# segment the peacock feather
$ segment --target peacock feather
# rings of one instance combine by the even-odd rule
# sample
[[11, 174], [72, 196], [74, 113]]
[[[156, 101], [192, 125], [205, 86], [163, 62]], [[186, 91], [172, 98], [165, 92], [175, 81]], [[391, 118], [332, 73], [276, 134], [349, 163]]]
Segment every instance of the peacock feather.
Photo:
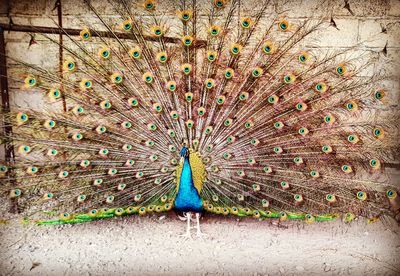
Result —
[[[183, 0], [176, 2], [176, 17], [166, 17], [161, 3], [154, 1], [108, 1], [113, 16], [103, 16], [98, 1], [86, 1], [91, 19], [81, 24], [79, 37], [65, 31], [63, 44], [52, 34], [41, 34], [40, 38], [60, 47], [64, 52], [59, 71], [8, 56], [11, 63], [9, 79], [18, 84], [21, 90], [44, 95], [45, 103], [39, 108], [26, 108], [15, 106], [3, 111], [4, 127], [11, 126], [13, 131], [2, 135], [2, 142], [14, 148], [16, 159], [2, 162], [0, 169], [1, 193], [29, 219], [41, 224], [75, 223], [119, 216], [176, 210], [258, 218], [301, 219], [309, 222], [329, 220], [340, 217], [349, 222], [357, 217], [375, 218], [395, 215], [399, 209], [398, 188], [390, 182], [387, 168], [398, 162], [399, 149], [397, 112], [390, 102], [390, 92], [384, 87], [385, 71], [377, 69], [368, 79], [362, 74], [377, 62], [379, 53], [359, 50], [363, 43], [334, 51], [319, 48], [315, 41], [315, 36], [321, 29], [328, 28], [331, 17], [306, 19], [292, 22], [281, 12], [272, 14], [268, 11], [275, 3], [267, 0], [254, 1], [254, 9], [243, 11], [239, 0], [215, 0], [211, 1]], [[328, 1], [314, 9], [330, 9]]]

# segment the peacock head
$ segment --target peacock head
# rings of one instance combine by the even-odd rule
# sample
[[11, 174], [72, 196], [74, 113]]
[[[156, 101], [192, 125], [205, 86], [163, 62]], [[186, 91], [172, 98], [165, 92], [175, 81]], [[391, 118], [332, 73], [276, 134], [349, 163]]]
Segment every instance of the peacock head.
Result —
[[182, 144], [182, 149], [180, 151], [180, 156], [185, 158], [189, 157], [190, 152], [189, 151], [188, 146], [187, 148], [187, 144], [188, 143], [184, 142]]

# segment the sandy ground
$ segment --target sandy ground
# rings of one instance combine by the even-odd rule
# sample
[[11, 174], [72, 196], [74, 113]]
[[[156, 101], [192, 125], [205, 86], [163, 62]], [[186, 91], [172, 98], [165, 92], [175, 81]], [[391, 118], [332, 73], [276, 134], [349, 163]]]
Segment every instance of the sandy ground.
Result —
[[368, 224], [364, 221], [357, 221], [347, 225], [341, 221], [318, 223], [307, 225], [302, 222], [289, 222], [279, 225], [270, 221], [238, 220], [233, 218], [207, 217], [202, 219], [203, 231], [209, 235], [202, 239], [185, 240], [177, 235], [184, 232], [185, 222], [179, 221], [173, 213], [166, 216], [138, 217], [120, 218], [77, 225], [49, 226], [22, 225], [16, 222], [0, 225], [0, 275], [155, 275], [159, 274], [176, 275], [213, 275], [217, 274], [240, 275], [400, 275], [400, 228], [396, 223], [380, 223]]

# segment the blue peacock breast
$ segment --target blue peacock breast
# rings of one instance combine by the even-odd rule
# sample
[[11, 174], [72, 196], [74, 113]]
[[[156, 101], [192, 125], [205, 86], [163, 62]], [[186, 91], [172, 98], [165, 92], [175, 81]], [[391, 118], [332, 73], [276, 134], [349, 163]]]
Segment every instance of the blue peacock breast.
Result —
[[189, 150], [185, 147], [183, 147], [180, 153], [183, 158], [184, 156], [184, 162], [182, 170], [180, 177], [179, 187], [177, 195], [175, 199], [174, 208], [175, 210], [185, 212], [201, 212], [203, 208], [203, 203], [197, 190], [194, 185], [193, 177], [191, 168], [189, 160]]

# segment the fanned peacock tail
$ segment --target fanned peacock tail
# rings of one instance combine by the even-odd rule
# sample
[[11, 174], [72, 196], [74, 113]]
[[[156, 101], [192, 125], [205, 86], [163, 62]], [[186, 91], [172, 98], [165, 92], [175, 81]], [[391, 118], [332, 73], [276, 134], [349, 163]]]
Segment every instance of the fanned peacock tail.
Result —
[[[384, 74], [378, 69], [371, 78], [362, 77], [362, 72], [376, 63], [378, 53], [357, 51], [363, 44], [334, 52], [319, 49], [312, 40], [307, 40], [311, 34], [329, 25], [329, 20], [312, 18], [294, 22], [287, 20], [284, 13], [271, 16], [265, 11], [275, 4], [271, 1], [255, 1], [255, 10], [244, 15], [238, 0], [193, 1], [183, 0], [177, 3], [176, 18], [166, 17], [155, 1], [147, 0], [139, 4], [121, 0], [108, 2], [115, 16], [103, 17], [94, 2], [85, 1], [91, 11], [91, 23], [85, 22], [79, 37], [66, 34], [62, 45], [55, 36], [43, 34], [43, 38], [63, 48], [64, 56], [61, 73], [8, 57], [9, 61], [16, 64], [8, 78], [20, 83], [21, 89], [43, 93], [48, 103], [39, 110], [25, 109], [15, 106], [4, 112], [5, 123], [3, 127], [12, 126], [12, 133], [3, 136], [3, 142], [13, 144], [16, 155], [15, 161], [1, 165], [1, 191], [30, 218], [49, 224], [81, 222], [129, 214], [169, 211], [173, 208], [182, 167], [179, 152], [184, 142], [190, 149], [194, 183], [203, 201], [204, 210], [216, 214], [246, 216], [260, 218], [303, 219], [309, 222], [327, 220], [340, 216], [349, 221], [358, 216], [370, 218], [396, 214], [400, 206], [396, 188], [389, 184], [385, 166], [398, 160], [398, 123], [387, 98], [388, 92], [383, 88]], [[113, 35], [106, 38], [104, 30]]]

